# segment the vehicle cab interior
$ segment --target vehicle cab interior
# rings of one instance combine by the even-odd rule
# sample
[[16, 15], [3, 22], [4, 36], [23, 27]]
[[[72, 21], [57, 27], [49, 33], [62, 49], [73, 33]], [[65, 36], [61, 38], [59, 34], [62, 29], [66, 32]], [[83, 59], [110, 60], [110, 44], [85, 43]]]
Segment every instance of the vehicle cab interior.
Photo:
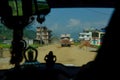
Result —
[[[118, 79], [119, 59], [118, 57], [120, 41], [119, 37], [119, 31], [120, 11], [120, 1], [116, 0], [0, 0], [0, 20], [3, 25], [7, 28], [11, 30], [12, 30], [12, 38], [11, 45], [9, 49], [10, 54], [10, 58], [9, 63], [13, 65], [13, 67], [12, 68], [4, 69], [0, 69], [0, 80], [95, 80], [114, 79]], [[63, 65], [63, 63], [58, 63], [56, 62], [57, 58], [58, 57], [54, 55], [54, 51], [50, 50], [50, 52], [44, 57], [45, 63], [42, 63], [37, 60], [39, 53], [37, 49], [33, 47], [27, 45], [27, 43], [23, 38], [24, 33], [23, 32], [27, 25], [31, 23], [36, 19], [36, 21], [40, 24], [44, 23], [47, 19], [46, 15], [48, 15], [53, 11], [50, 9], [58, 9], [60, 8], [70, 8], [68, 9], [75, 8], [113, 8], [114, 10], [110, 17], [107, 25], [105, 29], [106, 33], [103, 37], [102, 44], [98, 50], [96, 51], [97, 55], [93, 61], [90, 61], [85, 64], [81, 66], [73, 66], [75, 65], [69, 66]], [[24, 59], [24, 63], [21, 63], [23, 59]], [[32, 16], [36, 15], [36, 18]], [[79, 16], [79, 15], [80, 14], [76, 15]], [[67, 53], [66, 50], [65, 53]], [[45, 50], [44, 48], [43, 51]]]

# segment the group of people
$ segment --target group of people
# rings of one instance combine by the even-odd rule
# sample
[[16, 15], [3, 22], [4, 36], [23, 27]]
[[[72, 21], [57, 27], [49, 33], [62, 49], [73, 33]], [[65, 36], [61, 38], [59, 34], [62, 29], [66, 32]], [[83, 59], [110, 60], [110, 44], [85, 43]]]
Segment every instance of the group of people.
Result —
[[84, 48], [86, 48], [91, 46], [90, 41], [91, 40], [82, 40], [80, 43], [79, 49], [80, 48], [86, 47]]

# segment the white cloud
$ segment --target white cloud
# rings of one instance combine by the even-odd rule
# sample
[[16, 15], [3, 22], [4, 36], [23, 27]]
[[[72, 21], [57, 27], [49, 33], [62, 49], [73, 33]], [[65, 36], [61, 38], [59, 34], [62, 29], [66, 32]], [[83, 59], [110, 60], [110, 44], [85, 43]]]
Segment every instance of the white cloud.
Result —
[[59, 25], [56, 23], [54, 23], [51, 28], [53, 31], [56, 30], [60, 29], [59, 28]]
[[68, 21], [68, 25], [66, 26], [71, 27], [75, 27], [80, 25], [80, 20], [76, 19], [71, 19]]
[[106, 27], [107, 26], [107, 22], [105, 21], [99, 21], [95, 22], [87, 22], [83, 23], [83, 27], [86, 28], [99, 28]]

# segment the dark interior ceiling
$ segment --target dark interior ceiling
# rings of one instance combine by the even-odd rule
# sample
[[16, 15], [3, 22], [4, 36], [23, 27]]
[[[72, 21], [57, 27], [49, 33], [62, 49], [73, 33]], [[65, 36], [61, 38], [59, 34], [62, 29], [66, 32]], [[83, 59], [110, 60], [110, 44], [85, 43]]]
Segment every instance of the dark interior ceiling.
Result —
[[48, 0], [49, 4], [50, 4], [51, 8], [62, 8], [66, 7], [64, 8], [71, 7], [105, 7], [103, 8], [107, 7], [105, 8], [111, 8], [115, 7], [115, 5], [117, 1], [118, 0]]

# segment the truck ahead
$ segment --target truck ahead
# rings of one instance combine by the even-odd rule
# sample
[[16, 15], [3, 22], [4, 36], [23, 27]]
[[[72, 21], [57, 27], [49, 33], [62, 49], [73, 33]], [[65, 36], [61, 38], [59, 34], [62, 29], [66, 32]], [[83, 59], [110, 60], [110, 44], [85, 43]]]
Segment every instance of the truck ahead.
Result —
[[71, 34], [61, 34], [60, 41], [62, 47], [66, 47], [64, 46], [70, 47], [71, 46], [70, 35]]

